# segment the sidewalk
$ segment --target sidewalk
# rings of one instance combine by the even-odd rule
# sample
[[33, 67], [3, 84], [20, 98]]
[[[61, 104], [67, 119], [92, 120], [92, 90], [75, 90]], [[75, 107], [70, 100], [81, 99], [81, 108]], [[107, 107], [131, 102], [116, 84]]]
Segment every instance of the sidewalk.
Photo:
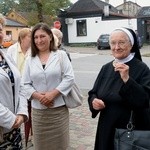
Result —
[[[97, 47], [77, 47], [65, 46], [66, 50], [71, 53], [80, 53], [93, 54], [97, 54], [101, 55], [106, 54], [111, 54], [111, 50], [107, 49], [103, 50], [98, 50]], [[144, 45], [140, 50], [140, 51], [142, 55], [146, 54], [150, 54], [150, 45]]]

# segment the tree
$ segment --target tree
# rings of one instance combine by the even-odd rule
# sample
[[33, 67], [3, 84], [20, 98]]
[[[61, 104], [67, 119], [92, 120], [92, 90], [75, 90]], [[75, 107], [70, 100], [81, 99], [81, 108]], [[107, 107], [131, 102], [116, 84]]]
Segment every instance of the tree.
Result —
[[67, 8], [71, 4], [69, 0], [44, 0], [42, 1], [43, 3], [43, 13], [46, 14], [50, 14], [51, 16], [55, 16], [55, 18], [58, 14], [58, 10], [60, 9], [64, 9]]
[[[24, 12], [29, 13], [28, 18], [30, 24], [28, 25], [33, 25], [38, 22], [45, 22], [49, 24], [52, 24], [53, 21], [55, 21], [58, 15], [59, 9], [64, 9], [71, 5], [71, 2], [68, 0], [0, 0], [0, 12], [1, 12], [5, 15], [13, 9], [16, 11], [20, 12]], [[48, 16], [50, 17], [47, 17]]]
[[43, 5], [41, 1], [42, 0], [36, 0], [37, 9], [38, 13], [38, 18], [39, 22], [43, 22], [44, 21], [43, 18]]
[[18, 10], [17, 11], [27, 12], [36, 11], [37, 11], [36, 0], [18, 0], [19, 6]]
[[10, 11], [13, 9], [17, 9], [18, 7], [18, 3], [16, 1], [12, 0], [0, 0], [0, 12], [4, 15], [5, 15]]
[[57, 18], [58, 12], [59, 9], [63, 9], [66, 8], [71, 5], [71, 2], [68, 0], [25, 0], [27, 1], [23, 0], [19, 0], [19, 11], [24, 11], [31, 12], [36, 11], [37, 13], [38, 20], [39, 22], [43, 22], [44, 21], [43, 14], [45, 15], [49, 15], [52, 20], [53, 17], [53, 19]]

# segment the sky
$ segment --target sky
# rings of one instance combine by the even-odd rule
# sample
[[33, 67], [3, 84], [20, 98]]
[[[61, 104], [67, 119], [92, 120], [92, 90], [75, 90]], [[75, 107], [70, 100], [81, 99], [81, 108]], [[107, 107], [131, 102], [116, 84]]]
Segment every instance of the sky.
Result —
[[[130, 0], [131, 1], [135, 3], [136, 3], [142, 7], [145, 6], [150, 6], [150, 0]], [[109, 4], [110, 4], [115, 7], [123, 3], [125, 1], [123, 0], [109, 0]], [[73, 3], [77, 2], [77, 0], [69, 0]], [[101, 0], [104, 1], [106, 0]], [[85, 1], [86, 1], [87, 0], [85, 0]], [[127, 0], [127, 1], [128, 1], [128, 0]]]

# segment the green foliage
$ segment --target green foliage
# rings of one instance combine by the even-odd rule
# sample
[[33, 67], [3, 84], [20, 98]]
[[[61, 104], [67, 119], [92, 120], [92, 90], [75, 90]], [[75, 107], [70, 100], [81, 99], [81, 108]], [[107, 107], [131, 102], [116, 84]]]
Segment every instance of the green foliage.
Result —
[[4, 16], [5, 15], [13, 9], [17, 9], [18, 7], [18, 3], [14, 0], [0, 0], [0, 14], [1, 12]]
[[71, 4], [69, 0], [44, 0], [42, 1], [43, 7], [43, 12], [44, 14], [48, 14], [54, 17], [58, 15], [58, 10], [61, 9], [67, 8]]
[[35, 1], [37, 0], [18, 0], [19, 4], [18, 10], [17, 11], [27, 12], [36, 11], [37, 9], [37, 7]]
[[[45, 22], [46, 22], [51, 25], [53, 21], [55, 21], [58, 15], [59, 9], [64, 9], [71, 5], [71, 4], [70, 0], [0, 0], [0, 13], [4, 14], [2, 15], [7, 15], [7, 13], [8, 13], [12, 10], [18, 11], [25, 12], [29, 13], [28, 17], [29, 23], [29, 25], [33, 25], [38, 22], [42, 20]], [[45, 16], [49, 16], [50, 17], [45, 17]]]

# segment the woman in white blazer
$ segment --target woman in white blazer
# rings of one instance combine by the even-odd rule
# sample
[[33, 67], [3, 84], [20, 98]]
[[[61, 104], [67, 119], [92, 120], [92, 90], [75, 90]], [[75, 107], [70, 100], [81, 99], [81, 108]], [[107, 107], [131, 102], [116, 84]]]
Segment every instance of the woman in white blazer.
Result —
[[[19, 71], [16, 66], [14, 62], [14, 61], [7, 57], [5, 52], [1, 49], [0, 50], [0, 149], [7, 149], [8, 147], [11, 149], [16, 149], [18, 150], [22, 149], [21, 139], [20, 128], [21, 124], [27, 120], [28, 115], [27, 106], [27, 102], [24, 93], [23, 87], [21, 88], [21, 78]], [[2, 29], [3, 27], [0, 21], [0, 41], [2, 41], [3, 37]]]
[[[14, 44], [10, 46], [7, 50], [7, 54], [14, 60], [21, 74], [22, 75], [24, 68], [25, 61], [28, 56], [30, 55], [31, 51], [31, 29], [29, 28], [22, 28], [19, 32], [18, 37], [18, 41]], [[31, 125], [32, 121], [31, 116], [31, 103], [32, 102], [28, 101], [28, 108], [29, 118], [27, 122], [26, 121], [24, 125], [25, 141], [27, 147], [27, 145], [30, 132], [31, 134], [31, 139], [32, 137], [32, 130]]]
[[74, 75], [73, 71], [72, 66], [65, 52], [60, 50], [56, 50], [54, 42], [54, 38], [52, 32], [49, 27], [49, 26], [43, 23], [39, 23], [32, 29], [31, 38], [31, 56], [27, 59], [23, 76], [23, 80], [27, 98], [31, 100], [32, 106], [32, 119], [33, 127], [32, 125], [33, 131], [34, 149], [39, 150], [45, 150], [49, 149], [54, 150], [67, 150], [69, 143], [69, 113], [68, 109], [65, 105], [64, 98], [63, 100], [63, 95], [67, 95], [71, 89], [74, 81]]

